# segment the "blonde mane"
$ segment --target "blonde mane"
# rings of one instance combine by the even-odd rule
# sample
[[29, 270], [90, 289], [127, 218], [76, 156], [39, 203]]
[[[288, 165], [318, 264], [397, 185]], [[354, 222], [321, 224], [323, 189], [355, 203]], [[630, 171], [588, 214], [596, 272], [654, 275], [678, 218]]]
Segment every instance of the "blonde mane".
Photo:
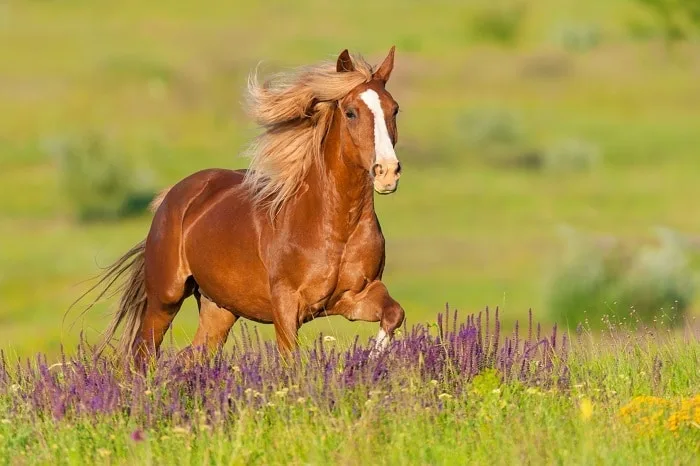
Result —
[[270, 215], [274, 217], [285, 203], [296, 193], [312, 166], [322, 162], [322, 142], [330, 126], [336, 102], [341, 99], [357, 86], [372, 79], [372, 67], [360, 57], [351, 57], [356, 71], [337, 73], [335, 63], [326, 63], [302, 68], [292, 72], [276, 75], [272, 80], [260, 85], [254, 72], [248, 80], [247, 101], [249, 114], [263, 131], [248, 148], [247, 155], [252, 159], [243, 184], [250, 189], [255, 203], [269, 210]]

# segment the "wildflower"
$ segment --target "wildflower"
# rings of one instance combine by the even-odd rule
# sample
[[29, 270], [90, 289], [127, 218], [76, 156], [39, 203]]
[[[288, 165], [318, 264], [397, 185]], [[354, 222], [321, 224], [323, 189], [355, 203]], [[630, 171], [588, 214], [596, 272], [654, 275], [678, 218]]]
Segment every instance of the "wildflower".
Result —
[[235, 365], [230, 368], [235, 372], [240, 372], [241, 370], [239, 366]]
[[2, 419], [2, 421], [0, 421], [3, 424], [11, 424], [11, 420], [7, 419]]
[[537, 394], [538, 392], [539, 391], [535, 388], [531, 387], [526, 390], [526, 393], [531, 395], [533, 394]]
[[306, 399], [304, 397], [301, 397], [297, 398], [296, 402], [300, 404], [302, 404], [306, 402]]
[[249, 395], [254, 391], [250, 388], [246, 388], [244, 392], [247, 395]]
[[51, 445], [51, 449], [56, 450], [58, 449], [58, 445], [54, 443], [54, 444]]
[[454, 397], [450, 394], [446, 393], [442, 393], [437, 397], [441, 400], [450, 399]]
[[434, 386], [437, 386], [439, 382], [436, 380], [434, 379], [430, 381], [430, 384]]
[[152, 392], [149, 388], [149, 390], [145, 390], [144, 393], [144, 395], [148, 396], [152, 395]]
[[269, 407], [275, 407], [276, 405], [274, 403], [270, 402], [269, 401], [266, 405]]
[[161, 442], [162, 441], [166, 441], [169, 440], [170, 437], [166, 435], [164, 435], [160, 437]]
[[97, 450], [98, 455], [103, 458], [111, 455], [111, 451], [103, 448], [101, 448]]
[[185, 428], [178, 426], [176, 426], [172, 428], [172, 432], [175, 434], [184, 434], [182, 435], [189, 433], [189, 430]]
[[500, 394], [501, 392], [500, 388], [496, 388], [492, 390], [491, 393], [496, 394]]
[[680, 408], [671, 414], [665, 422], [664, 425], [669, 431], [676, 433], [683, 427], [691, 427], [700, 428], [700, 395], [697, 395], [692, 398], [681, 400]]
[[143, 431], [141, 429], [137, 429], [132, 432], [130, 438], [135, 442], [140, 442], [144, 440], [145, 439]]
[[638, 434], [646, 436], [652, 434], [659, 428], [664, 415], [666, 411], [671, 403], [666, 399], [650, 396], [637, 396], [619, 410], [618, 414], [623, 421], [635, 430]]
[[584, 387], [584, 384], [574, 384], [573, 387], [579, 389]]
[[289, 390], [289, 389], [285, 387], [280, 390], [275, 392], [276, 396], [280, 398], [285, 398]]
[[327, 335], [323, 337], [323, 341], [326, 342], [332, 342], [336, 341], [336, 338], [332, 336], [328, 335]]
[[589, 398], [584, 398], [580, 400], [579, 408], [581, 417], [584, 421], [588, 421], [592, 417], [593, 411], [593, 404]]

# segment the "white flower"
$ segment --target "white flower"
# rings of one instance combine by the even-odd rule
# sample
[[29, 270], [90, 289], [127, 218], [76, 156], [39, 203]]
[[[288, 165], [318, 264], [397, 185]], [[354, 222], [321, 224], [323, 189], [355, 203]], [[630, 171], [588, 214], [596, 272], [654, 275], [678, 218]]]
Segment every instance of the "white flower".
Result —
[[336, 341], [336, 338], [332, 336], [328, 335], [323, 337], [324, 342], [332, 342]]

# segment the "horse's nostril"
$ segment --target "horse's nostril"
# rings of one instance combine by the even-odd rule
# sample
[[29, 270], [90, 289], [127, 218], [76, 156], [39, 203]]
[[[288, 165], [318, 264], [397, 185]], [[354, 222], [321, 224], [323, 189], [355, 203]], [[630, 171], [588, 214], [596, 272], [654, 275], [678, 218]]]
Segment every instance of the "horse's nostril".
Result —
[[385, 173], [384, 168], [381, 164], [378, 163], [374, 165], [372, 170], [375, 176], [381, 176]]
[[400, 163], [397, 163], [395, 170], [395, 175], [400, 175], [402, 170], [402, 167]]

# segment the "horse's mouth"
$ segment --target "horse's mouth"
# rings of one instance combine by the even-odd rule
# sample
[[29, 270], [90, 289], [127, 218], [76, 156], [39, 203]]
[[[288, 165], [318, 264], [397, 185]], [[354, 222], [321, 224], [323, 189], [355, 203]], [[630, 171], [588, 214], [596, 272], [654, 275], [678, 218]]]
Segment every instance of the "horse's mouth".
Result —
[[398, 183], [397, 183], [392, 187], [380, 187], [374, 186], [374, 189], [377, 194], [384, 195], [388, 195], [393, 193], [396, 192], [398, 187]]

